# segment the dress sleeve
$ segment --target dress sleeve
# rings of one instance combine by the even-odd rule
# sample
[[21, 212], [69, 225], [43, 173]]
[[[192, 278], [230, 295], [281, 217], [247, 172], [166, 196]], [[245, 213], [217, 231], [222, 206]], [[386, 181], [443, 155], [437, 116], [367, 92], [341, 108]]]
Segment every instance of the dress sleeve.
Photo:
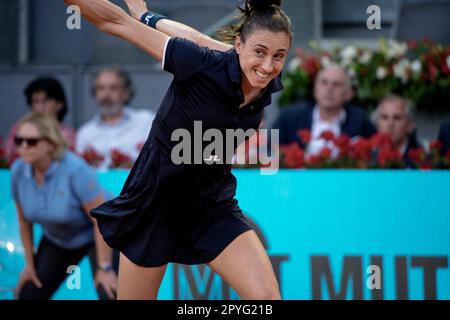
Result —
[[164, 51], [163, 66], [163, 70], [170, 72], [174, 75], [175, 80], [182, 81], [187, 79], [197, 73], [201, 71], [209, 65], [214, 64], [215, 56], [213, 51], [205, 47], [202, 47], [189, 40], [182, 38], [175, 37], [169, 39], [167, 43]]

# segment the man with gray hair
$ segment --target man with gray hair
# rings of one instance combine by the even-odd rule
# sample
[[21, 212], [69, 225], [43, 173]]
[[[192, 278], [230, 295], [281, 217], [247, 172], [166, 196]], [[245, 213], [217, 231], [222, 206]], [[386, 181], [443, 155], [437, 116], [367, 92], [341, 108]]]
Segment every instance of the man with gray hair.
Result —
[[408, 155], [409, 151], [421, 147], [417, 139], [415, 129], [415, 123], [412, 103], [408, 100], [400, 96], [392, 94], [381, 100], [377, 108], [372, 115], [372, 120], [376, 125], [378, 132], [381, 133], [388, 134], [392, 139], [395, 146], [403, 157], [406, 167], [415, 167]]
[[[279, 135], [280, 145], [296, 142], [305, 149], [308, 155], [314, 155], [318, 153], [325, 147], [329, 147], [333, 149], [332, 145], [321, 136], [326, 131], [332, 132], [336, 137], [345, 134], [350, 137], [355, 137], [359, 136], [368, 138], [377, 131], [374, 127], [363, 110], [354, 106], [348, 105], [353, 96], [353, 92], [350, 79], [345, 70], [341, 67], [337, 65], [332, 65], [319, 72], [316, 78], [314, 88], [314, 93], [315, 103], [308, 103], [285, 108], [281, 113], [273, 126], [274, 129], [279, 129]], [[311, 136], [311, 140], [307, 144], [298, 137], [298, 132], [305, 129], [310, 130]]]
[[140, 151], [140, 146], [144, 144], [150, 131], [155, 114], [149, 110], [128, 108], [128, 105], [133, 96], [134, 92], [130, 78], [128, 74], [122, 70], [114, 68], [106, 68], [97, 73], [92, 90], [92, 93], [95, 98], [98, 108], [99, 114], [80, 128], [77, 135], [76, 146], [76, 150], [79, 154], [83, 154], [87, 151], [93, 149], [104, 158], [103, 162], [97, 166], [104, 169], [110, 167], [112, 162], [111, 154], [113, 150], [119, 151], [127, 156], [132, 162], [135, 161]]

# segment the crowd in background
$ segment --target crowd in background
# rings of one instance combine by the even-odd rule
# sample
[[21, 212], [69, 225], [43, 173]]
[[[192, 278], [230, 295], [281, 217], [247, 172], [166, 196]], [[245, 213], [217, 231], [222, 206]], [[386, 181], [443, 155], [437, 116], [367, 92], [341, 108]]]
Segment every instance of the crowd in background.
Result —
[[[442, 167], [450, 161], [450, 123], [441, 123], [437, 140], [425, 141], [421, 139], [415, 122], [414, 107], [411, 101], [398, 95], [392, 94], [381, 100], [375, 110], [369, 115], [362, 107], [349, 104], [354, 92], [349, 77], [343, 68], [333, 64], [319, 72], [315, 80], [313, 92], [315, 103], [298, 102], [283, 109], [271, 128], [279, 130], [279, 145], [281, 149], [281, 166], [286, 168], [317, 167], [326, 167], [329, 163], [341, 161], [337, 167], [370, 167], [367, 163], [374, 157], [379, 167], [394, 168], [425, 168], [430, 165], [426, 160], [428, 154], [435, 152], [443, 162]], [[77, 130], [63, 123], [68, 110], [65, 92], [60, 82], [52, 77], [41, 77], [34, 80], [25, 88], [24, 94], [31, 111], [50, 115], [58, 121], [60, 130], [67, 143], [68, 149], [76, 153], [97, 169], [120, 168], [131, 168], [148, 136], [155, 113], [145, 109], [131, 109], [129, 104], [133, 97], [134, 91], [131, 79], [127, 73], [117, 68], [106, 68], [96, 74], [93, 81], [92, 91], [99, 113]], [[10, 166], [17, 157], [17, 125], [12, 125], [6, 140], [5, 156]], [[253, 136], [247, 143], [247, 153], [257, 154], [253, 149], [261, 146], [261, 139]], [[366, 160], [366, 165], [361, 166], [361, 160]]]
[[[85, 256], [89, 256], [97, 290], [101, 299], [114, 299], [117, 284], [118, 252], [110, 249], [103, 240], [95, 220], [90, 217], [90, 211], [112, 196], [101, 188], [94, 169], [130, 168], [138, 156], [149, 133], [155, 115], [151, 111], [128, 108], [135, 91], [128, 74], [120, 69], [106, 68], [97, 73], [93, 81], [92, 92], [98, 107], [98, 114], [77, 130], [63, 123], [68, 107], [65, 92], [60, 82], [52, 77], [41, 77], [34, 80], [25, 88], [24, 93], [31, 111], [11, 127], [6, 145], [6, 155], [11, 167], [12, 194], [17, 207], [21, 235], [27, 264], [21, 273], [15, 296], [20, 299], [49, 299], [66, 276], [66, 265], [76, 265]], [[450, 123], [441, 124], [437, 140], [424, 145], [418, 137], [418, 129], [415, 124], [414, 107], [410, 101], [399, 95], [391, 94], [379, 101], [377, 108], [370, 114], [360, 107], [349, 104], [353, 95], [353, 89], [349, 78], [344, 69], [336, 65], [332, 65], [318, 72], [314, 86], [314, 103], [299, 102], [282, 110], [271, 128], [279, 130], [279, 144], [281, 152], [281, 165], [288, 168], [349, 167], [371, 168], [374, 160], [383, 168], [426, 168], [425, 160], [430, 152], [447, 165], [450, 161]], [[36, 254], [33, 248], [32, 224], [40, 224], [44, 230]], [[262, 143], [258, 133], [247, 141], [247, 159]]]
[[283, 165], [290, 168], [313, 167], [398, 168], [414, 168], [449, 167], [450, 160], [449, 145], [449, 123], [443, 123], [435, 140], [425, 141], [419, 138], [419, 134], [415, 119], [413, 102], [396, 94], [389, 94], [379, 101], [375, 110], [369, 115], [363, 108], [349, 104], [354, 93], [349, 76], [342, 67], [335, 65], [330, 65], [319, 72], [315, 80], [313, 92], [315, 103], [298, 103], [283, 109], [272, 128], [279, 129], [282, 160]]

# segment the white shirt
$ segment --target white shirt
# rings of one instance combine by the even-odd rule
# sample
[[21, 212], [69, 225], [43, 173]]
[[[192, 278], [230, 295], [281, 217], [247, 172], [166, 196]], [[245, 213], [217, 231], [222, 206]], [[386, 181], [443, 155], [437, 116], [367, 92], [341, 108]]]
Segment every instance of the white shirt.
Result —
[[91, 120], [82, 126], [77, 132], [76, 147], [77, 153], [82, 154], [91, 147], [98, 153], [104, 156], [104, 162], [98, 167], [101, 169], [107, 169], [111, 163], [111, 150], [116, 149], [123, 153], [127, 154], [135, 162], [140, 151], [138, 146], [144, 144], [150, 131], [152, 122], [155, 116], [153, 112], [146, 110], [137, 110], [124, 108], [123, 113], [123, 118], [118, 122], [112, 124], [106, 123], [97, 115]]
[[321, 118], [319, 109], [316, 105], [313, 110], [312, 122], [311, 133], [311, 139], [307, 146], [306, 155], [310, 156], [313, 155], [317, 155], [325, 147], [331, 148], [332, 152], [331, 157], [334, 158], [338, 156], [338, 150], [333, 142], [320, 138], [323, 132], [328, 131], [333, 132], [336, 137], [341, 135], [341, 125], [346, 119], [346, 112], [344, 108], [339, 114], [339, 115], [330, 121], [325, 121]]

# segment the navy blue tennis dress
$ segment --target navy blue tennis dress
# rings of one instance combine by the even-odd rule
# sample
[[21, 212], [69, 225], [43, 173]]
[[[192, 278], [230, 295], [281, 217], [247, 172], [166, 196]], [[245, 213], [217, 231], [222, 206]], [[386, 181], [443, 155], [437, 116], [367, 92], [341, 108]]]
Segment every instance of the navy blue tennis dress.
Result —
[[137, 265], [149, 267], [161, 266], [170, 262], [185, 264], [201, 264], [210, 262], [231, 242], [238, 236], [251, 228], [234, 198], [236, 190], [236, 179], [232, 174], [230, 164], [174, 164], [171, 159], [171, 150], [180, 141], [170, 141], [174, 129], [183, 128], [189, 131], [193, 137], [194, 121], [202, 121], [202, 132], [214, 127], [224, 133], [226, 129], [257, 129], [262, 119], [264, 107], [271, 103], [271, 94], [283, 88], [279, 77], [271, 81], [262, 95], [249, 105], [239, 109], [244, 100], [241, 84], [241, 72], [238, 55], [235, 50], [220, 52], [199, 46], [188, 40], [174, 37], [167, 42], [162, 68], [173, 74], [174, 78], [155, 117], [149, 136], [122, 189], [120, 196], [105, 203], [91, 211], [92, 216], [97, 219], [100, 231], [108, 245], [120, 251]]

